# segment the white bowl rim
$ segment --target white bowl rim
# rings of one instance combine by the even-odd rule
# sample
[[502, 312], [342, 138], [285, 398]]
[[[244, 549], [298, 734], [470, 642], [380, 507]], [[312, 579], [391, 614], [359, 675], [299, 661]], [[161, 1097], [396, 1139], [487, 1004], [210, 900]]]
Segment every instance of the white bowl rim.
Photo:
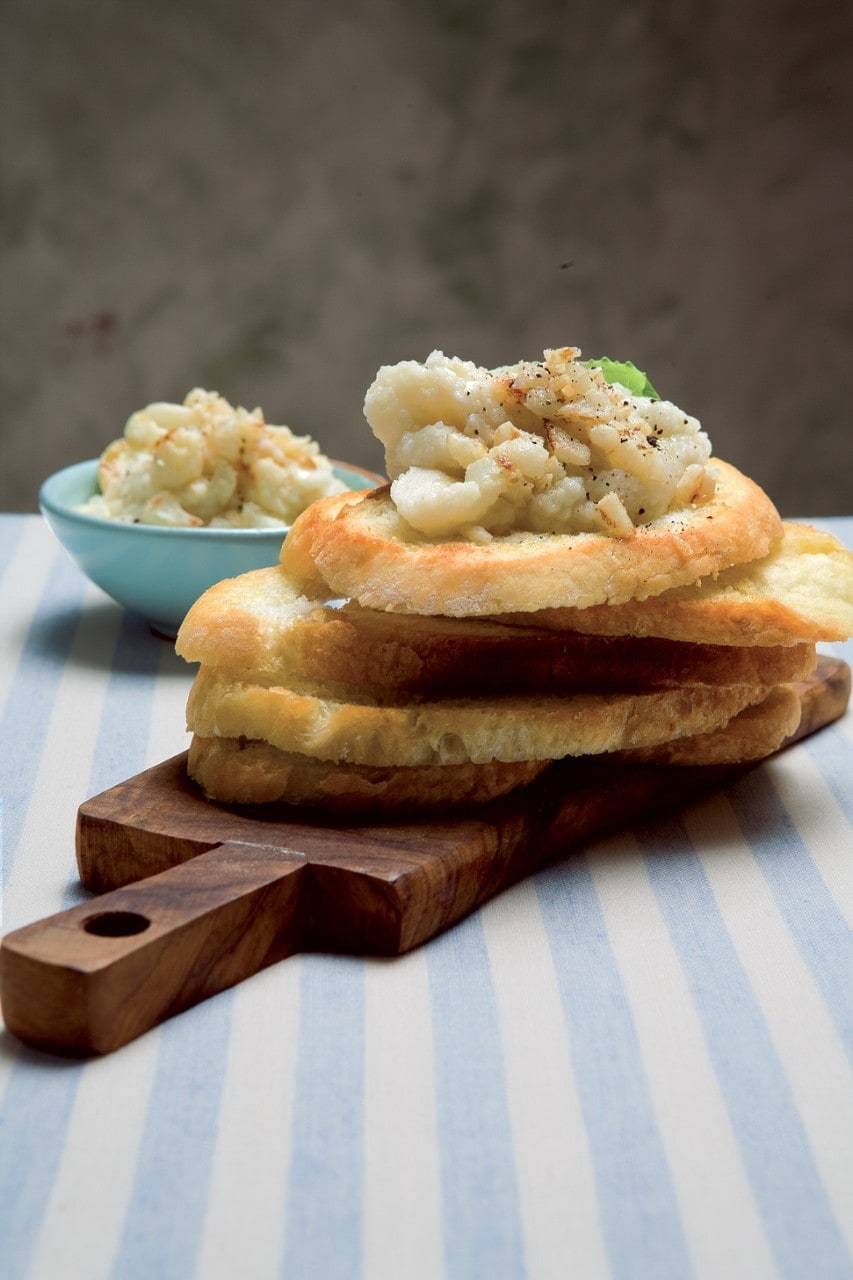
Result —
[[[82, 476], [91, 474], [93, 496], [99, 458], [92, 458], [71, 464], [51, 474], [41, 483], [38, 498], [40, 508], [59, 518], [76, 524], [81, 528], [108, 530], [112, 535], [129, 536], [152, 535], [156, 537], [203, 537], [212, 541], [232, 540], [235, 536], [241, 540], [282, 539], [291, 526], [287, 524], [254, 528], [194, 526], [170, 526], [125, 522], [84, 513], [54, 497], [54, 490], [63, 479], [70, 479], [75, 472]], [[356, 465], [330, 458], [333, 468], [355, 473], [372, 479], [377, 474]]]

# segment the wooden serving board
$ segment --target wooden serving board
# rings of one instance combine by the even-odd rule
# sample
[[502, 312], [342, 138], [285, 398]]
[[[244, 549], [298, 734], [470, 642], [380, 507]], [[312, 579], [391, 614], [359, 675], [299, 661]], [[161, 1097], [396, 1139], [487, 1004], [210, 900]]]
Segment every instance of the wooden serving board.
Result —
[[[560, 762], [524, 791], [471, 813], [382, 824], [338, 822], [285, 808], [244, 809], [207, 802], [187, 778], [184, 753], [83, 803], [77, 817], [77, 859], [81, 882], [99, 897], [8, 934], [0, 946], [0, 1003], [7, 1028], [29, 1044], [63, 1053], [108, 1053], [171, 1016], [301, 949], [392, 955], [406, 952], [458, 921], [478, 905], [589, 836], [683, 804], [719, 786], [741, 769], [626, 766], [593, 759]], [[804, 714], [794, 741], [835, 720], [845, 710], [850, 692], [850, 669], [840, 660], [821, 658], [813, 677], [799, 685]]]

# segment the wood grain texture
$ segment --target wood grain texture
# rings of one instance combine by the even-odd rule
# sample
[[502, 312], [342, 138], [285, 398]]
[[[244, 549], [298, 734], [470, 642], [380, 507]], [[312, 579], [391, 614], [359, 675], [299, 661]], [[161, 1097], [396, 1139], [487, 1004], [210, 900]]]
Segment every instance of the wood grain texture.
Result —
[[192, 862], [23, 928], [8, 936], [0, 949], [0, 989], [4, 1020], [9, 1030], [32, 1045], [72, 1053], [104, 1053], [113, 1050], [158, 1023], [295, 951], [301, 943], [301, 924], [297, 911], [305, 862], [274, 849], [225, 844], [209, 853], [200, 875]]
[[[321, 816], [274, 807], [247, 811], [206, 801], [187, 778], [182, 754], [83, 803], [77, 818], [77, 861], [82, 884], [102, 897], [9, 934], [0, 947], [0, 997], [6, 1026], [21, 1039], [44, 1048], [73, 1053], [106, 1053], [178, 1012], [301, 948], [392, 955], [408, 951], [456, 922], [490, 897], [594, 834], [685, 803], [724, 784], [737, 769], [613, 765], [605, 760], [562, 761], [524, 791], [468, 814], [393, 823], [331, 823]], [[843, 662], [822, 657], [814, 675], [798, 685], [804, 716], [793, 742], [843, 714], [850, 695], [850, 670]]]

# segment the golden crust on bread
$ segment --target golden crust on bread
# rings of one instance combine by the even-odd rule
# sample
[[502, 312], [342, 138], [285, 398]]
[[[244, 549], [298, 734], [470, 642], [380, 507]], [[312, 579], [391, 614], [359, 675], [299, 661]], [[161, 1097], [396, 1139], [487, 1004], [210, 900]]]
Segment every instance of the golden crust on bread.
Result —
[[278, 672], [289, 673], [303, 665], [301, 658], [292, 652], [306, 633], [318, 638], [324, 624], [334, 617], [336, 610], [328, 606], [334, 598], [324, 586], [301, 581], [291, 576], [277, 564], [224, 579], [207, 589], [190, 608], [179, 629], [175, 644], [176, 653], [189, 662], [200, 662], [244, 679], [263, 679]]
[[[717, 576], [645, 600], [585, 609], [544, 610], [537, 615], [537, 625], [592, 634], [666, 638], [681, 642], [742, 646], [776, 646], [802, 642], [843, 641], [853, 632], [853, 555], [832, 535], [809, 526], [785, 521], [782, 538], [764, 558], [723, 571]], [[523, 613], [501, 620], [525, 626], [529, 620]]]
[[[773, 684], [801, 678], [814, 666], [814, 646], [806, 644], [759, 649], [729, 649], [716, 645], [686, 645], [666, 640], [590, 636], [524, 626], [511, 626], [487, 619], [458, 619], [393, 614], [364, 609], [350, 601], [333, 608], [328, 590], [312, 591], [277, 565], [223, 581], [210, 588], [190, 610], [176, 638], [176, 651], [187, 660], [199, 662], [233, 678], [265, 684], [309, 681], [330, 695], [345, 699], [367, 695], [376, 700], [396, 701], [404, 694], [414, 697], [463, 697], [584, 690], [668, 688], [683, 684]], [[520, 615], [533, 622], [537, 615]]]
[[244, 737], [264, 740], [280, 748], [324, 759], [383, 766], [554, 759], [569, 755], [594, 754], [651, 745], [679, 736], [716, 729], [746, 706], [765, 697], [768, 687], [689, 687], [648, 692], [453, 700], [390, 706], [369, 701], [343, 702], [304, 690], [232, 681], [202, 666], [196, 676], [187, 702], [187, 728], [202, 737]]
[[763, 759], [776, 751], [797, 728], [801, 717], [801, 700], [793, 685], [784, 684], [772, 689], [765, 699], [742, 710], [721, 728], [702, 734], [679, 738], [657, 746], [619, 754], [619, 760], [681, 766], [696, 766], [749, 763]]
[[[265, 741], [193, 735], [189, 750], [187, 771], [210, 799], [227, 804], [258, 804], [283, 803], [318, 807], [337, 813], [355, 814], [382, 811], [403, 812], [482, 804], [529, 784], [550, 766], [550, 760], [414, 766], [373, 766], [329, 761], [282, 750]], [[789, 684], [775, 687], [762, 701], [746, 707], [717, 730], [672, 740], [654, 747], [613, 753], [616, 764], [648, 763], [683, 767], [749, 764], [768, 757], [798, 728], [802, 706], [795, 688]]]
[[719, 479], [714, 497], [695, 509], [680, 510], [634, 530], [630, 538], [593, 534], [511, 534], [480, 543], [459, 538], [442, 542], [421, 537], [396, 512], [388, 486], [319, 500], [297, 519], [282, 546], [281, 563], [297, 577], [322, 580], [335, 591], [371, 608], [428, 615], [478, 616], [570, 606], [580, 608], [649, 597], [766, 554], [781, 531], [781, 519], [764, 491], [730, 465], [715, 459]]
[[232, 738], [193, 737], [189, 749], [188, 772], [210, 799], [229, 804], [285, 803], [318, 807], [335, 812], [358, 813], [380, 810], [406, 811], [441, 808], [463, 804], [483, 804], [531, 782], [547, 768], [550, 761], [469, 763], [416, 767], [376, 767], [330, 762], [278, 749], [267, 742]]

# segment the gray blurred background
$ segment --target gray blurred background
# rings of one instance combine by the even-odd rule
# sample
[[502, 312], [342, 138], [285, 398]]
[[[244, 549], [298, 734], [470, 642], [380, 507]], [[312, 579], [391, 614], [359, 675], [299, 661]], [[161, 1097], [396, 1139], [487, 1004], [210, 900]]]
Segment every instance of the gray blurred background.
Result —
[[578, 344], [586, 354], [634, 359], [663, 394], [702, 419], [718, 453], [755, 476], [787, 515], [853, 513], [851, 386], [853, 220], [853, 6], [833, 0], [631, 0], [329, 0], [324, 3], [2, 0], [2, 510], [36, 510], [38, 483], [50, 470], [99, 453], [137, 407], [205, 386], [314, 438], [331, 455], [381, 469], [383, 458], [362, 417], [362, 396], [380, 364], [441, 350], [491, 366], [542, 353], [544, 346]]

